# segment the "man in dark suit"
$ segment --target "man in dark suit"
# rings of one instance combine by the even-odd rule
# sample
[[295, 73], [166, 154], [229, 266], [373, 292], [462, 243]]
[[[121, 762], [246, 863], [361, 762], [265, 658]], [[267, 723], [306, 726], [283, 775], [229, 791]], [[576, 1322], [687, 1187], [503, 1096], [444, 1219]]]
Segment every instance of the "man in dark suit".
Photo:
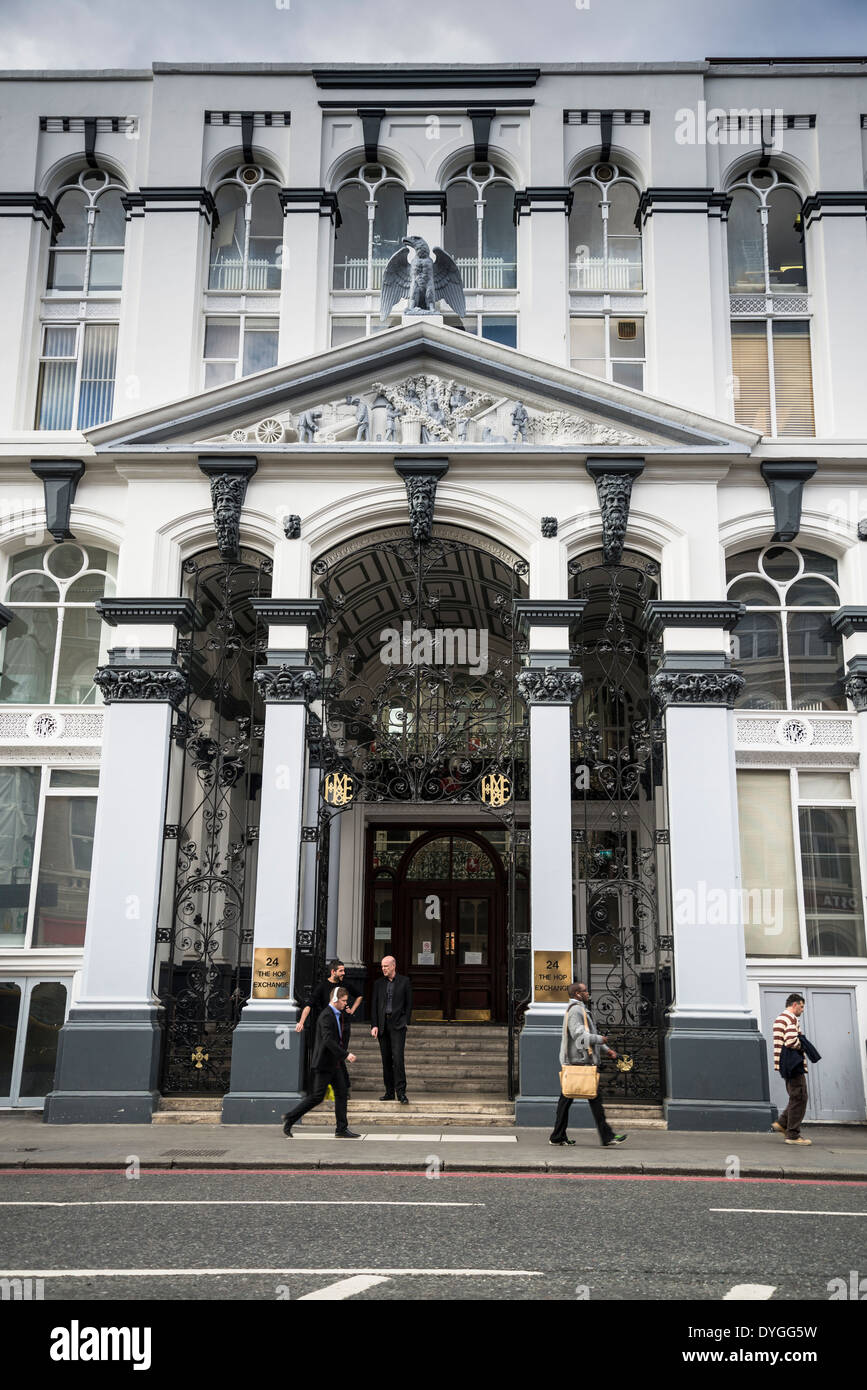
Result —
[[397, 974], [395, 957], [387, 956], [381, 962], [382, 976], [374, 985], [372, 1005], [372, 1036], [378, 1039], [382, 1061], [385, 1093], [380, 1100], [392, 1100], [396, 1097], [400, 1103], [407, 1104], [404, 1054], [407, 1028], [411, 1021], [412, 1001], [411, 983], [408, 978]]
[[305, 1114], [324, 1100], [327, 1087], [330, 1083], [335, 1094], [336, 1137], [353, 1139], [362, 1137], [349, 1129], [347, 1116], [348, 1078], [346, 1063], [356, 1061], [355, 1055], [349, 1051], [350, 1023], [346, 1013], [349, 992], [343, 986], [335, 988], [330, 1002], [318, 1017], [312, 1059], [312, 1083], [310, 1093], [292, 1111], [283, 1116], [283, 1132], [288, 1137], [292, 1137], [291, 1128]]

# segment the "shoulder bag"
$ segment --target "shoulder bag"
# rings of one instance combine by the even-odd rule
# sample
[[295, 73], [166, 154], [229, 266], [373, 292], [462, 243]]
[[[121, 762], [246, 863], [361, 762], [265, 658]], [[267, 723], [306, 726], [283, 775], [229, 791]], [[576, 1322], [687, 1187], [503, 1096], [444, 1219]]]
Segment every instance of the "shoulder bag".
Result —
[[[594, 1065], [565, 1065], [560, 1070], [560, 1083], [562, 1095], [568, 1098], [595, 1098], [598, 1092], [598, 1068]], [[569, 1009], [567, 1008], [563, 1025], [563, 1039], [566, 1044], [568, 1037], [568, 1021]], [[585, 1031], [588, 1031], [586, 1010], [583, 1010]]]

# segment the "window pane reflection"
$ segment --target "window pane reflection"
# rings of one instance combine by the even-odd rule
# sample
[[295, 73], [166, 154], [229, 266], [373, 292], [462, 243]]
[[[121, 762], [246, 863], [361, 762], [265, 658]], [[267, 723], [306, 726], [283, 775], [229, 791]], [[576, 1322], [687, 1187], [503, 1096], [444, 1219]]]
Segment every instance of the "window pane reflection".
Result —
[[41, 846], [33, 945], [38, 946], [80, 946], [84, 943], [96, 807], [96, 797], [50, 797], [46, 799]]
[[866, 956], [864, 922], [854, 809], [800, 807], [799, 818], [808, 951], [811, 956]]
[[66, 1005], [66, 987], [58, 982], [44, 982], [35, 986], [31, 995], [24, 1055], [19, 1093], [21, 1097], [44, 1097], [53, 1088], [59, 1033], [64, 1020]]

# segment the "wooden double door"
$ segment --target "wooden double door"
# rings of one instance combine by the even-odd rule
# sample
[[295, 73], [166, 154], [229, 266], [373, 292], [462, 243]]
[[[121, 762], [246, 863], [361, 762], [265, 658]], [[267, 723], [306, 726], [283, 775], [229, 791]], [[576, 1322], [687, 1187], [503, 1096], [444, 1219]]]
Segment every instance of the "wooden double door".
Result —
[[505, 1016], [506, 972], [506, 881], [496, 850], [479, 834], [463, 831], [454, 833], [430, 832], [414, 841], [390, 874], [379, 870], [375, 854], [370, 895], [372, 919], [368, 934], [373, 979], [379, 972], [379, 962], [384, 954], [394, 954], [399, 972], [410, 977], [413, 987], [413, 1014], [416, 1021], [500, 1022]]

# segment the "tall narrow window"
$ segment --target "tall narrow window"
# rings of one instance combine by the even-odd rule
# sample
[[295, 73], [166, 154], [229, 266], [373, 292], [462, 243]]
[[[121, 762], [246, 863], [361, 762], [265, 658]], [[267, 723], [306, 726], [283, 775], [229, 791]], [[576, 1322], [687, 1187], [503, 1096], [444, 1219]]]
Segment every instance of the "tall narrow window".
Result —
[[514, 185], [491, 164], [471, 164], [458, 178], [451, 181], [446, 187], [447, 217], [444, 233], [444, 249], [456, 260], [466, 290], [486, 290], [515, 289], [517, 285], [517, 235], [514, 223]]
[[73, 177], [56, 196], [57, 216], [53, 224], [46, 293], [51, 299], [65, 301], [60, 322], [53, 307], [51, 320], [42, 323], [35, 418], [35, 428], [53, 430], [88, 429], [111, 418], [114, 404], [119, 305], [118, 300], [123, 281], [125, 218], [121, 188], [106, 171], [89, 169]]
[[815, 435], [809, 320], [802, 316], [809, 308], [800, 197], [796, 189], [776, 170], [764, 168], [751, 171], [730, 190], [731, 202], [727, 226], [734, 408], [737, 422], [773, 436], [802, 437]]
[[215, 195], [217, 213], [212, 230], [208, 286], [211, 290], [234, 291], [267, 291], [280, 289], [282, 269], [283, 217], [277, 180], [261, 167], [244, 164], [218, 186]]
[[333, 290], [338, 291], [361, 292], [380, 292], [384, 268], [391, 256], [399, 249], [407, 231], [407, 220], [403, 185], [385, 165], [364, 165], [355, 177], [341, 184], [337, 191], [339, 217], [334, 236]]
[[643, 286], [641, 233], [636, 225], [639, 199], [639, 186], [611, 163], [597, 163], [584, 171], [573, 186], [573, 203], [569, 218], [570, 289], [578, 291], [641, 291]]

